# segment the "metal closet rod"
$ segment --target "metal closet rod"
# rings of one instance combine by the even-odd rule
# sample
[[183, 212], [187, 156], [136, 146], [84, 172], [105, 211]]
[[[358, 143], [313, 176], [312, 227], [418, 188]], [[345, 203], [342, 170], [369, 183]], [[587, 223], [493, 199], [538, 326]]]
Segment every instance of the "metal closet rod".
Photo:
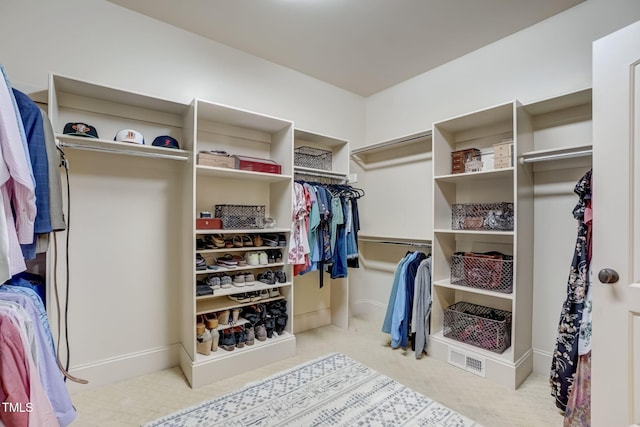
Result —
[[384, 240], [380, 239], [366, 238], [359, 238], [359, 240], [368, 242], [384, 244], [391, 244], [407, 246], [424, 247], [429, 248], [433, 247], [431, 243], [421, 242], [399, 241]]
[[101, 147], [95, 147], [64, 142], [60, 140], [59, 145], [62, 147], [66, 147], [86, 150], [126, 155], [131, 155], [143, 157], [163, 158], [167, 159], [178, 160], [188, 160], [188, 157], [179, 156], [159, 153], [146, 152], [134, 151], [128, 151], [118, 150]]
[[542, 155], [534, 155], [530, 157], [524, 156], [520, 159], [521, 163], [530, 163], [546, 161], [565, 159], [571, 158], [591, 156], [592, 154], [592, 149], [583, 149], [585, 150], [573, 151], [569, 152], [552, 154]]

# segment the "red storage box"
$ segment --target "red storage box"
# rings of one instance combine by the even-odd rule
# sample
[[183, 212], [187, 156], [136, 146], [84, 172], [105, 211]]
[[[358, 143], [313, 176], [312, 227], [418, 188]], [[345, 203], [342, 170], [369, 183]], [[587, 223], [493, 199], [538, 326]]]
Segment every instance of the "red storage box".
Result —
[[222, 227], [222, 222], [220, 218], [196, 218], [196, 229], [221, 229]]
[[264, 159], [245, 156], [234, 155], [233, 157], [235, 160], [235, 168], [240, 170], [269, 173], [281, 174], [281, 165], [273, 161], [268, 159]]

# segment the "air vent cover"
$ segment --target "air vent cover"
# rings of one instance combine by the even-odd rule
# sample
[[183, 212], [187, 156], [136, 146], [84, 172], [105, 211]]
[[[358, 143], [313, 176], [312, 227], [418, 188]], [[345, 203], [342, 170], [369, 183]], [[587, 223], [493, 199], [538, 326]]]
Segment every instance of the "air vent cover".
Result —
[[448, 362], [453, 365], [460, 368], [485, 378], [485, 358], [479, 356], [472, 353], [465, 352], [455, 348], [449, 347], [448, 352]]

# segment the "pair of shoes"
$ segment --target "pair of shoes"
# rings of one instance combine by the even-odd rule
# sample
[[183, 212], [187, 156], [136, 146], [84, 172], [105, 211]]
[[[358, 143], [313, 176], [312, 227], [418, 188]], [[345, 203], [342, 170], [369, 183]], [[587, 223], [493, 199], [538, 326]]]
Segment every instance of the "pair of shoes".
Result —
[[281, 263], [283, 262], [283, 258], [282, 253], [280, 250], [267, 250], [268, 260], [269, 263]]
[[280, 296], [281, 295], [279, 289], [280, 288], [272, 288], [268, 289], [269, 298], [275, 298]]
[[216, 260], [217, 264], [228, 268], [233, 268], [237, 266], [238, 266], [238, 260], [234, 259], [233, 255], [229, 254], [227, 254], [222, 257], [221, 257]]
[[257, 276], [258, 281], [270, 285], [274, 285], [276, 282], [275, 274], [270, 270], [267, 270]]
[[279, 270], [274, 273], [275, 274], [275, 278], [278, 283], [284, 283], [287, 281], [286, 278], [286, 273], [284, 272], [285, 271]]

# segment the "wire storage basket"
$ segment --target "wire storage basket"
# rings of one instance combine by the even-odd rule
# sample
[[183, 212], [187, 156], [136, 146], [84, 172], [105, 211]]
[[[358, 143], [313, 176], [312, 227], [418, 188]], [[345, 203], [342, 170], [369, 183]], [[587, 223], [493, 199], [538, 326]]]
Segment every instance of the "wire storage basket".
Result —
[[264, 228], [265, 216], [265, 206], [247, 205], [215, 205], [215, 218], [220, 218], [222, 221], [222, 229], [257, 229]]
[[452, 255], [451, 262], [451, 284], [489, 290], [504, 293], [512, 293], [513, 289], [513, 257], [499, 252], [488, 252], [484, 253], [466, 252], [457, 252]]
[[443, 336], [497, 353], [503, 353], [511, 344], [511, 333], [512, 313], [510, 312], [465, 302], [458, 302], [448, 307], [444, 312]]
[[297, 166], [329, 171], [332, 170], [332, 151], [306, 146], [296, 147], [294, 151], [294, 165]]
[[484, 230], [507, 231], [513, 231], [514, 227], [514, 204], [510, 202], [494, 202], [490, 203], [478, 203], [456, 204], [452, 204], [452, 230]]

